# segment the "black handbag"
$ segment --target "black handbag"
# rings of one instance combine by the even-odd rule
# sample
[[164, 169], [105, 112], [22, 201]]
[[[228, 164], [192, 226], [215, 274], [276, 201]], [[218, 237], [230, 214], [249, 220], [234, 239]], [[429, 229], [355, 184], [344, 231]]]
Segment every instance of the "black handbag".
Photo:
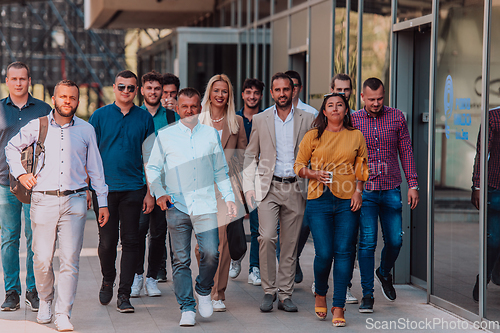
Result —
[[244, 228], [243, 223], [244, 218], [240, 218], [228, 224], [226, 229], [230, 256], [232, 260], [238, 260], [243, 257], [247, 250], [247, 245], [246, 236]]

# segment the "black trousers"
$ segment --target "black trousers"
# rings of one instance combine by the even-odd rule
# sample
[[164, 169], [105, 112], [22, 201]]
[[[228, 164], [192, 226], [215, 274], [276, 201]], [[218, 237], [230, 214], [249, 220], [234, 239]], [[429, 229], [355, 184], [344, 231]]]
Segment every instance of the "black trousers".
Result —
[[157, 278], [159, 270], [163, 261], [165, 261], [164, 256], [166, 249], [165, 245], [166, 241], [167, 225], [166, 216], [166, 212], [161, 210], [161, 208], [155, 203], [153, 211], [148, 214], [141, 213], [139, 224], [139, 245], [138, 264], [135, 273], [141, 276], [144, 272], [144, 267], [146, 243], [146, 237], [149, 229], [149, 240], [148, 263], [147, 277]]
[[[116, 261], [118, 240], [121, 240], [122, 249], [120, 277], [118, 295], [123, 294], [129, 297], [137, 265], [137, 260], [139, 249], [139, 220], [146, 191], [145, 185], [142, 189], [131, 191], [125, 191], [109, 192], [108, 197], [108, 208], [110, 216], [107, 224], [102, 227], [98, 226], [99, 232], [99, 237], [98, 254], [101, 266], [101, 271], [104, 281], [114, 283], [116, 276], [116, 269], [115, 265]], [[96, 194], [92, 192], [93, 206], [98, 217], [98, 207]]]

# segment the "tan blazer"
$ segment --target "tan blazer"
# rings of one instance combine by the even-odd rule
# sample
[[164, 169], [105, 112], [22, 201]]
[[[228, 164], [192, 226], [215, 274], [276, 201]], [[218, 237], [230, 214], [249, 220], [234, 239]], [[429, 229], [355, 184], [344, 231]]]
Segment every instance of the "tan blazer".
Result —
[[[230, 134], [227, 121], [224, 121], [221, 141], [229, 171], [229, 176], [231, 181], [233, 192], [235, 196], [237, 208], [237, 218], [244, 216], [246, 214], [241, 194], [242, 188], [242, 176], [241, 176], [243, 165], [244, 153], [247, 146], [247, 140], [242, 116], [236, 115], [239, 126], [239, 130], [237, 134]], [[221, 218], [218, 220], [222, 220], [226, 213], [226, 207], [217, 188], [216, 195], [218, 202], [218, 209], [221, 213]], [[225, 223], [229, 223], [228, 219]]]
[[[250, 137], [250, 141], [245, 152], [245, 156], [243, 174], [243, 189], [245, 193], [251, 190], [255, 190], [256, 196], [256, 201], [262, 201], [266, 196], [269, 191], [274, 173], [276, 158], [276, 141], [274, 111], [274, 106], [263, 112], [253, 116], [252, 125], [252, 131]], [[296, 158], [299, 149], [299, 145], [305, 133], [309, 130], [314, 119], [314, 115], [298, 108], [294, 108], [294, 154]], [[299, 178], [299, 185], [305, 199], [307, 196], [307, 183], [303, 178]]]

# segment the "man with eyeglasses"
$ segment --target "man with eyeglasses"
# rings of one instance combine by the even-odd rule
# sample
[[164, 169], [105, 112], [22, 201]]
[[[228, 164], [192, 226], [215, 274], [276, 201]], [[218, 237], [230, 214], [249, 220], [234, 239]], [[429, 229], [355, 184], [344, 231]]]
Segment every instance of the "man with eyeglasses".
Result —
[[[113, 88], [116, 101], [95, 111], [89, 119], [89, 123], [95, 127], [97, 142], [103, 163], [106, 182], [109, 188], [108, 201], [108, 207], [110, 216], [107, 224], [99, 228], [99, 238], [98, 253], [103, 277], [102, 284], [99, 294], [99, 300], [102, 305], [106, 305], [110, 303], [113, 293], [113, 287], [116, 276], [115, 264], [117, 252], [118, 239], [121, 239], [122, 250], [120, 279], [118, 291], [117, 310], [121, 312], [134, 312], [134, 308], [130, 303], [130, 293], [137, 265], [137, 258], [139, 250], [139, 222], [141, 210], [146, 214], [150, 213], [154, 206], [154, 199], [148, 191], [143, 174], [142, 144], [150, 135], [154, 135], [155, 130], [152, 116], [149, 112], [135, 105], [133, 101], [137, 92], [137, 77], [133, 72], [126, 70], [117, 74]], [[92, 193], [94, 210], [98, 207], [96, 194]]]
[[316, 109], [300, 100], [299, 95], [302, 90], [303, 86], [302, 85], [302, 81], [301, 77], [299, 73], [293, 70], [289, 70], [284, 73], [286, 74], [292, 78], [293, 84], [292, 101], [294, 108], [297, 108], [313, 114], [314, 116], [318, 116], [318, 111]]

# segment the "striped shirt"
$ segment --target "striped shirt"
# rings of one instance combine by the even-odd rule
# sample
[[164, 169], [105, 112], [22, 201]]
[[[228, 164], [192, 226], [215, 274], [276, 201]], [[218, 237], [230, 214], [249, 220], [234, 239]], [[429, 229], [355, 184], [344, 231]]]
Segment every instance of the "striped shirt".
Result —
[[378, 117], [372, 117], [363, 109], [353, 113], [351, 117], [354, 127], [362, 132], [366, 141], [368, 152], [368, 166], [370, 170], [370, 176], [364, 187], [368, 190], [389, 190], [398, 187], [402, 182], [398, 159], [398, 152], [406, 179], [410, 188], [418, 186], [418, 178], [414, 161], [412, 145], [405, 118], [403, 114], [400, 110], [384, 106]]
[[[489, 110], [489, 124], [488, 147], [488, 186], [492, 187], [496, 189], [500, 189], [500, 116], [500, 108]], [[477, 142], [476, 154], [472, 178], [473, 186], [479, 188], [480, 186], [480, 151], [481, 143], [480, 136], [481, 132], [479, 132]]]

